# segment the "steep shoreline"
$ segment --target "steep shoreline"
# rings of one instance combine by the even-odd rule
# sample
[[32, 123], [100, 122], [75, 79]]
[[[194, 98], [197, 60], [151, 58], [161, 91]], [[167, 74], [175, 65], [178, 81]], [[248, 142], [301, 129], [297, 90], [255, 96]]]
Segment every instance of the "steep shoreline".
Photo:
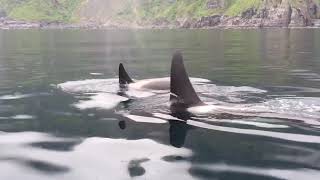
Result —
[[159, 23], [139, 25], [140, 24], [131, 24], [115, 23], [107, 24], [85, 23], [72, 23], [50, 22], [36, 22], [26, 21], [7, 19], [0, 18], [0, 29], [4, 30], [5, 29], [254, 29], [277, 28], [320, 28], [320, 20], [316, 20], [313, 25], [305, 26], [298, 25], [298, 26], [293, 25], [285, 26], [280, 24], [268, 25], [264, 25], [262, 19], [246, 19], [238, 17], [221, 17], [213, 16], [211, 17], [204, 17], [197, 21], [186, 21], [181, 24]]

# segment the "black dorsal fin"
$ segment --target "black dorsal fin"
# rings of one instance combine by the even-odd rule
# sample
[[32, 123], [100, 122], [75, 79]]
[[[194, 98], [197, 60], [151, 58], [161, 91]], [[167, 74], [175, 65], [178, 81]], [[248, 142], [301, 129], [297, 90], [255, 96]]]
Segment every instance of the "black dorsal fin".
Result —
[[120, 63], [119, 66], [119, 84], [129, 84], [133, 82], [133, 81], [129, 76], [124, 67], [122, 63]]
[[200, 99], [196, 93], [191, 83], [187, 73], [184, 66], [182, 54], [178, 51], [174, 53], [172, 60], [171, 68], [170, 83], [170, 93], [171, 91], [170, 98], [171, 106], [178, 106], [184, 108], [186, 108], [199, 105], [204, 105], [204, 104]]

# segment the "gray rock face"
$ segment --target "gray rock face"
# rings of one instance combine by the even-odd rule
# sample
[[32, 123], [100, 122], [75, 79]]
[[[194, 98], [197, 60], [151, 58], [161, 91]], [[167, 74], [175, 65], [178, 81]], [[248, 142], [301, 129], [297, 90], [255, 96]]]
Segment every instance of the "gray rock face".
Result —
[[210, 27], [217, 26], [220, 22], [220, 20], [221, 16], [219, 15], [215, 15], [213, 16], [203, 17], [198, 21], [194, 24], [192, 26], [193, 28], [197, 28]]
[[[300, 27], [313, 26], [320, 23], [315, 19], [320, 18], [320, 11], [318, 10], [319, 6], [315, 2], [314, 0], [309, 0], [301, 1], [298, 7], [293, 6], [289, 0], [283, 0], [275, 4], [271, 1], [265, 0], [263, 5], [259, 8], [250, 8], [242, 12], [240, 16], [232, 17], [226, 17], [219, 15], [204, 17], [198, 20], [185, 20], [182, 24], [181, 28], [199, 28], [222, 27], [229, 27], [233, 28], [242, 27]], [[221, 0], [213, 0], [208, 2], [207, 7], [210, 8], [217, 8], [221, 7]]]
[[12, 20], [5, 18], [1, 18], [0, 23], [0, 29], [23, 29], [38, 28], [40, 27], [40, 23], [30, 22], [20, 21], [16, 20]]
[[99, 28], [97, 25], [93, 24], [66, 24], [59, 22], [29, 22], [25, 21], [13, 20], [8, 18], [2, 17], [0, 17], [0, 29], [70, 29], [74, 28], [91, 29], [95, 29]]
[[291, 7], [290, 5], [285, 3], [286, 4], [280, 4], [280, 6], [278, 7], [272, 7], [267, 10], [266, 17], [262, 18], [262, 26], [265, 27], [286, 27], [290, 24], [291, 16]]
[[190, 19], [187, 19], [183, 20], [181, 24], [182, 24], [181, 27], [182, 28], [188, 28], [186, 29], [191, 28], [192, 28], [193, 24], [195, 24], [196, 20]]
[[306, 20], [302, 13], [301, 13], [300, 9], [292, 8], [291, 20], [289, 26], [290, 27], [303, 27], [307, 25]]

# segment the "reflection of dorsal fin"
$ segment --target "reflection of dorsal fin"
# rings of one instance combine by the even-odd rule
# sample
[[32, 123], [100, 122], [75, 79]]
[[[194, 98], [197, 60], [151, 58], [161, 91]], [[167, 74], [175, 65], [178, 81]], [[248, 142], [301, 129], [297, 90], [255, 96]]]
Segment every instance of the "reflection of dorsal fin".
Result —
[[176, 105], [181, 107], [186, 108], [199, 105], [203, 105], [204, 104], [200, 99], [196, 93], [191, 83], [187, 73], [184, 66], [182, 54], [179, 51], [175, 52], [172, 59], [170, 81], [170, 89], [171, 93], [170, 98], [171, 104], [172, 106], [176, 106]]
[[120, 63], [119, 66], [119, 84], [128, 84], [133, 82], [133, 81], [129, 76], [124, 67], [122, 63]]

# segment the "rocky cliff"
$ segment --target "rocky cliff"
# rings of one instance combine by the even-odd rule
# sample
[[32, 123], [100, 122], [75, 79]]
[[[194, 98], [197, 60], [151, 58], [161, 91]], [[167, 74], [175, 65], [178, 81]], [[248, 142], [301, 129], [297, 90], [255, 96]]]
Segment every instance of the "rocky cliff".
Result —
[[41, 27], [54, 24], [79, 24], [92, 27], [146, 27], [169, 28], [193, 28], [240, 27], [320, 27], [320, 0], [50, 0], [46, 1], [38, 0], [0, 0], [0, 19], [1, 17], [0, 26], [6, 26], [7, 20], [12, 25], [17, 19], [20, 24], [27, 21], [33, 22], [33, 25]]

